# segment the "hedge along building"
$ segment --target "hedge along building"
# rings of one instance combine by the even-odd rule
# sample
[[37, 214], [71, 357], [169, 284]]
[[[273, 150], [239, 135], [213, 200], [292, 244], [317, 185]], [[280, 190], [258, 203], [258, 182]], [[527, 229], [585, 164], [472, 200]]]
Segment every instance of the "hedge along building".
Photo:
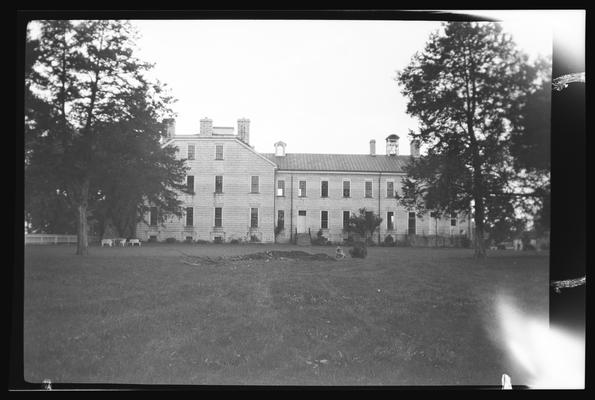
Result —
[[390, 234], [396, 241], [408, 236], [446, 236], [467, 235], [469, 222], [463, 215], [437, 219], [427, 216], [418, 217], [398, 204], [394, 194], [401, 190], [401, 181], [405, 176], [404, 167], [411, 157], [419, 157], [419, 148], [412, 143], [410, 155], [399, 155], [397, 134], [386, 137], [386, 154], [376, 154], [376, 142], [371, 140], [368, 154], [328, 154], [286, 153], [286, 142], [274, 143], [275, 153], [258, 153], [249, 144], [249, 119], [239, 119], [237, 136], [233, 127], [214, 127], [210, 118], [200, 120], [200, 131], [198, 135], [175, 136], [175, 121], [169, 120], [167, 141], [162, 146], [177, 146], [179, 158], [186, 158], [189, 167], [187, 183], [194, 194], [180, 194], [185, 213], [182, 218], [173, 217], [161, 225], [157, 221], [158, 210], [152, 208], [150, 214], [137, 227], [137, 234], [142, 240], [155, 239], [225, 241], [238, 240], [287, 243], [295, 241], [299, 237], [315, 237], [319, 231], [332, 242], [340, 242], [346, 238], [345, 226], [349, 216], [362, 208], [380, 215], [383, 221], [372, 237], [380, 243]]

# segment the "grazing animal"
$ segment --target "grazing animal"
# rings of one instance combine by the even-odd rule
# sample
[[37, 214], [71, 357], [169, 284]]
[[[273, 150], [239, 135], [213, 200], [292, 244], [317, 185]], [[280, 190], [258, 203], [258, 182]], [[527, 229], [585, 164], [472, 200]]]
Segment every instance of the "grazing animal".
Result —
[[111, 239], [102, 239], [101, 241], [101, 245], [102, 247], [106, 245], [110, 247], [114, 246], [113, 245], [113, 240]]
[[126, 243], [127, 240], [124, 238], [119, 238], [115, 240], [123, 247], [125, 247]]
[[128, 242], [131, 246], [138, 245], [140, 247], [141, 247], [141, 243], [139, 239], [129, 239]]

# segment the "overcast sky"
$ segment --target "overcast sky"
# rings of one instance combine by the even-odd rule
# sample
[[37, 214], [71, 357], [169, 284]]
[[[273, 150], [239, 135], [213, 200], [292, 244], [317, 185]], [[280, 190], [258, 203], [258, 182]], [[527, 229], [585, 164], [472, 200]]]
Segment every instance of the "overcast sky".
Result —
[[[396, 71], [405, 67], [415, 52], [423, 48], [430, 33], [439, 27], [440, 22], [424, 21], [306, 21], [284, 20], [135, 20], [134, 24], [139, 28], [142, 37], [139, 43], [141, 58], [156, 63], [154, 75], [168, 85], [177, 101], [177, 134], [196, 134], [199, 129], [199, 120], [204, 117], [212, 118], [214, 126], [237, 126], [237, 119], [244, 117], [251, 119], [250, 141], [259, 152], [273, 152], [273, 142], [281, 140], [287, 143], [287, 152], [334, 153], [360, 154], [368, 152], [370, 139], [376, 139], [378, 153], [384, 153], [385, 136], [395, 133], [400, 136], [400, 154], [409, 154], [408, 129], [416, 129], [416, 123], [405, 112], [406, 101], [394, 79]], [[512, 34], [519, 47], [533, 56], [551, 54], [551, 26], [536, 14], [532, 23], [526, 17], [503, 22], [504, 30]]]

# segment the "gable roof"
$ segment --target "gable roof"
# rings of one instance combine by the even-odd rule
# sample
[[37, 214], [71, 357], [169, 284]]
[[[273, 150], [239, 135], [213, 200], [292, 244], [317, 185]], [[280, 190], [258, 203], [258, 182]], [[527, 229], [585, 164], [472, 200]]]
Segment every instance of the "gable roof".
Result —
[[289, 153], [284, 156], [276, 156], [272, 153], [260, 153], [275, 163], [279, 170], [314, 171], [334, 171], [357, 172], [388, 172], [399, 173], [404, 172], [403, 168], [410, 161], [410, 156], [397, 156], [377, 155], [373, 156], [366, 154], [322, 154], [300, 153]]
[[241, 140], [235, 135], [228, 135], [206, 136], [191, 135], [183, 136], [180, 135], [170, 139], [161, 145], [162, 148], [166, 147], [175, 143], [179, 141], [211, 141], [230, 140], [236, 142], [266, 162], [270, 164], [274, 167], [277, 166], [275, 162], [261, 153], [255, 151], [253, 147], [247, 144]]

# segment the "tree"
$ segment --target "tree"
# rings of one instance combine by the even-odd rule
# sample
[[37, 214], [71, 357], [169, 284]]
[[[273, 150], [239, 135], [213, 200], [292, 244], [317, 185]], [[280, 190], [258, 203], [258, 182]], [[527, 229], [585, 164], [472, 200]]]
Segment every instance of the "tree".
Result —
[[[533, 193], [542, 195], [533, 197], [533, 201], [521, 203], [527, 213], [533, 217], [535, 230], [540, 234], [550, 229], [550, 200], [551, 196], [550, 179], [551, 164], [550, 160], [551, 146], [550, 142], [551, 134], [550, 120], [551, 110], [551, 90], [552, 84], [550, 75], [546, 73], [540, 86], [534, 91], [528, 95], [523, 112], [524, 116], [520, 129], [511, 133], [511, 153], [514, 158], [514, 167], [520, 177], [524, 178], [524, 185], [533, 188]], [[543, 59], [543, 70], [549, 72], [550, 62]]]
[[353, 232], [357, 234], [365, 240], [366, 239], [373, 234], [374, 231], [378, 228], [382, 221], [382, 218], [378, 216], [378, 215], [371, 211], [367, 211], [366, 208], [359, 208], [359, 214], [352, 213], [348, 221], [346, 228], [347, 232]]
[[152, 201], [164, 207], [162, 214], [181, 212], [178, 202], [174, 200], [174, 191], [183, 189], [184, 160], [174, 160], [173, 150], [160, 149], [159, 138], [164, 134], [163, 125], [158, 121], [171, 116], [171, 99], [159, 82], [152, 82], [145, 76], [152, 66], [134, 57], [136, 33], [131, 24], [125, 21], [63, 21], [38, 21], [39, 37], [28, 36], [27, 52], [25, 122], [25, 174], [26, 204], [34, 208], [39, 197], [49, 193], [59, 196], [77, 214], [77, 255], [87, 254], [88, 242], [87, 236], [89, 219], [100, 217], [101, 211], [115, 213], [114, 209], [139, 210], [140, 201]]
[[526, 55], [517, 50], [510, 36], [502, 32], [500, 25], [493, 23], [452, 22], [443, 24], [441, 31], [432, 34], [423, 51], [416, 53], [407, 67], [398, 73], [396, 80], [402, 87], [402, 92], [408, 99], [407, 112], [419, 121], [419, 130], [409, 132], [410, 137], [428, 148], [427, 155], [411, 162], [407, 168], [409, 183], [405, 182], [405, 188], [417, 187], [425, 208], [454, 212], [467, 212], [472, 209], [475, 228], [475, 257], [485, 258], [485, 234], [490, 228], [492, 221], [505, 218], [512, 210], [511, 206], [517, 197], [533, 195], [519, 184], [510, 149], [511, 132], [521, 129], [523, 109], [527, 94], [533, 92], [538, 84], [537, 67], [529, 62]]

